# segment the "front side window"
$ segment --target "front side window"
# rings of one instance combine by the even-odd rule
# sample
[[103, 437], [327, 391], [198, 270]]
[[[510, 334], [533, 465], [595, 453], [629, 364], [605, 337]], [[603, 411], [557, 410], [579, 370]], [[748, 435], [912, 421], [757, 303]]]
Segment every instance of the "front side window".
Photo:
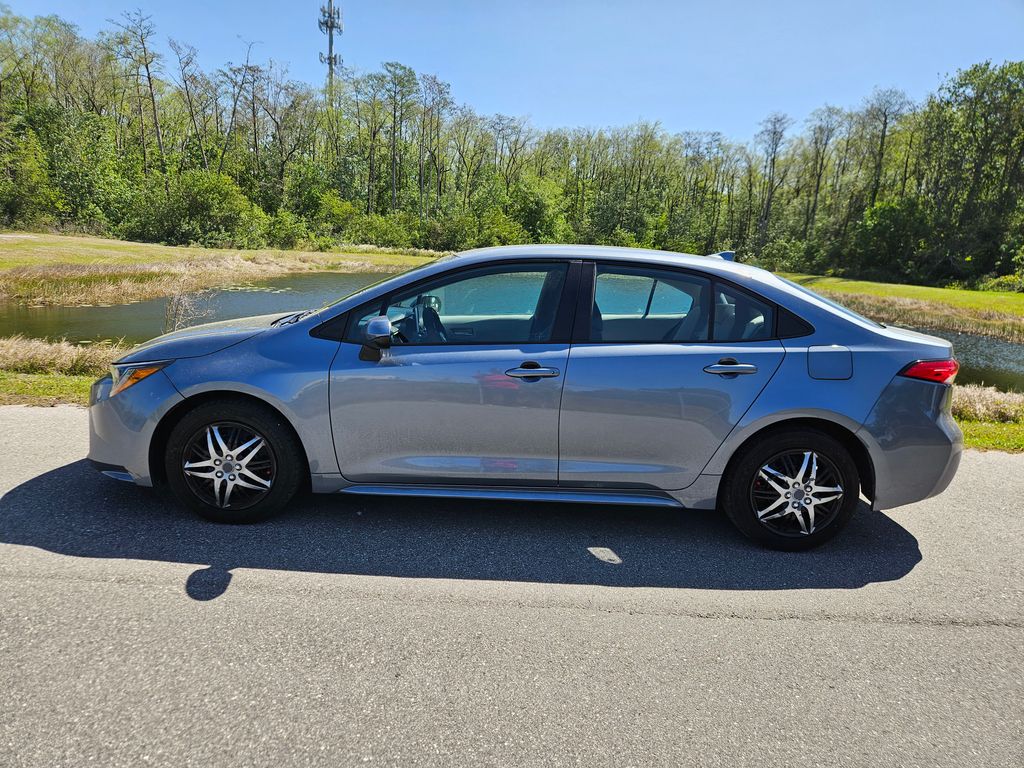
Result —
[[396, 292], [383, 304], [373, 304], [360, 310], [349, 327], [348, 340], [361, 343], [365, 336], [365, 327], [368, 320], [382, 313], [388, 315], [394, 329], [393, 345], [488, 344], [544, 343], [551, 340], [568, 267], [566, 263], [497, 266], [444, 276], [410, 290]]
[[595, 293], [590, 326], [590, 340], [594, 342], [679, 342], [708, 341], [711, 281], [698, 276], [655, 268], [597, 265]]

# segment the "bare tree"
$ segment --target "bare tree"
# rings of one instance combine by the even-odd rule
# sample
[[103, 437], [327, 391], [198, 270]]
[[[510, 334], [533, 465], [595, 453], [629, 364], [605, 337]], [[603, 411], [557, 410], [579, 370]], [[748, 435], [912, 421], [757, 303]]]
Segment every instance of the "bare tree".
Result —
[[812, 191], [810, 204], [804, 222], [803, 237], [806, 238], [815, 224], [823, 181], [828, 162], [830, 148], [841, 126], [843, 117], [842, 111], [835, 107], [827, 106], [814, 111], [808, 120], [809, 138], [811, 157]]
[[896, 89], [876, 89], [865, 104], [865, 118], [876, 133], [876, 148], [874, 154], [874, 163], [869, 198], [869, 204], [874, 206], [880, 189], [888, 134], [893, 124], [910, 109], [912, 103], [903, 91]]
[[761, 129], [757, 135], [756, 142], [764, 153], [763, 178], [761, 185], [761, 203], [757, 226], [757, 239], [755, 245], [756, 251], [759, 255], [768, 239], [768, 228], [771, 217], [772, 208], [776, 193], [785, 180], [787, 169], [779, 167], [779, 160], [785, 137], [785, 133], [792, 124], [792, 119], [783, 113], [773, 113], [761, 123]]
[[229, 119], [224, 132], [218, 166], [218, 173], [223, 172], [226, 153], [229, 147], [234, 130], [237, 117], [239, 103], [249, 77], [251, 68], [250, 64], [253, 42], [247, 43], [245, 63], [241, 66], [234, 66], [229, 63], [226, 69], [220, 71], [221, 77], [229, 86], [231, 94], [231, 106]]
[[161, 172], [166, 173], [167, 167], [166, 156], [157, 101], [155, 81], [155, 73], [159, 65], [160, 56], [152, 51], [150, 42], [155, 32], [155, 28], [150, 17], [142, 14], [141, 10], [123, 13], [124, 23], [116, 22], [123, 34], [121, 44], [124, 58], [136, 69], [137, 76], [141, 77], [139, 70], [144, 73], [152, 112], [155, 136], [158, 148]]
[[383, 66], [386, 76], [386, 94], [390, 116], [389, 132], [390, 139], [391, 209], [398, 209], [399, 161], [399, 146], [403, 138], [405, 122], [418, 89], [418, 81], [415, 72], [410, 68], [395, 62], [386, 62]]
[[197, 109], [193, 95], [193, 82], [196, 78], [196, 49], [189, 45], [182, 44], [172, 39], [169, 43], [178, 60], [179, 66], [180, 86], [184, 94], [191, 122], [197, 141], [204, 169], [208, 169], [209, 165], [202, 132], [197, 115]]

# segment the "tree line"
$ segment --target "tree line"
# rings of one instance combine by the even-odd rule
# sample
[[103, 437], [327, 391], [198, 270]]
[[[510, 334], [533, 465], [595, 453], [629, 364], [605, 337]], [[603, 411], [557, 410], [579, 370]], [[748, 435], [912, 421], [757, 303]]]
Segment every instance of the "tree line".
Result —
[[352, 242], [446, 250], [510, 243], [569, 242], [628, 245], [701, 253], [727, 249], [770, 268], [912, 282], [1022, 288], [1024, 268], [1024, 62], [982, 63], [951, 76], [918, 104], [896, 89], [876, 89], [852, 109], [824, 105], [800, 124], [784, 114], [768, 115], [752, 143], [737, 143], [716, 132], [670, 133], [651, 121], [618, 128], [533, 129], [525, 118], [480, 114], [455, 100], [448, 82], [392, 61], [371, 72], [344, 71], [330, 90], [294, 80], [277, 61], [257, 61], [251, 45], [240, 59], [210, 72], [200, 68], [194, 47], [172, 39], [164, 56], [151, 20], [139, 12], [126, 14], [91, 40], [57, 16], [29, 18], [0, 13], [0, 220], [8, 227], [50, 227], [155, 242], [241, 247], [324, 248]]

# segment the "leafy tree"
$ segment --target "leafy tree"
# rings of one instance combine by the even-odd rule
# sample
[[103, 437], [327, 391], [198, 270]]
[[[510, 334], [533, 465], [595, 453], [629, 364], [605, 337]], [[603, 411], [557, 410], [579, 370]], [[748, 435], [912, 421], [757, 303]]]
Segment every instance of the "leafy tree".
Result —
[[0, 124], [0, 217], [9, 225], [31, 226], [49, 223], [64, 208], [64, 202], [50, 179], [45, 152], [35, 132], [21, 120]]

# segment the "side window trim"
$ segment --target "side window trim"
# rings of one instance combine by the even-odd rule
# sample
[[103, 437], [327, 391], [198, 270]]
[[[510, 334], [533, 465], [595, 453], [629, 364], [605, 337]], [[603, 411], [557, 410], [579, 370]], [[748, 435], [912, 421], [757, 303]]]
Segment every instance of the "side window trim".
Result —
[[[354, 336], [355, 330], [353, 326], [376, 302], [379, 314], [385, 314], [394, 297], [447, 278], [454, 278], [462, 273], [485, 272], [508, 267], [535, 266], [539, 268], [566, 265], [566, 273], [556, 312], [551, 340], [543, 341], [497, 342], [451, 341], [443, 346], [493, 346], [497, 343], [522, 345], [571, 343], [575, 316], [576, 298], [580, 283], [580, 273], [584, 263], [578, 259], [556, 258], [538, 259], [515, 259], [504, 261], [481, 263], [454, 268], [396, 288], [384, 295], [349, 310], [343, 334], [340, 340], [344, 343], [361, 344]], [[410, 344], [411, 347], [424, 345]]]
[[579, 272], [580, 276], [578, 294], [574, 316], [573, 330], [571, 339], [573, 343], [590, 343], [591, 317], [595, 300], [597, 263], [593, 261], [586, 261], [581, 264]]

